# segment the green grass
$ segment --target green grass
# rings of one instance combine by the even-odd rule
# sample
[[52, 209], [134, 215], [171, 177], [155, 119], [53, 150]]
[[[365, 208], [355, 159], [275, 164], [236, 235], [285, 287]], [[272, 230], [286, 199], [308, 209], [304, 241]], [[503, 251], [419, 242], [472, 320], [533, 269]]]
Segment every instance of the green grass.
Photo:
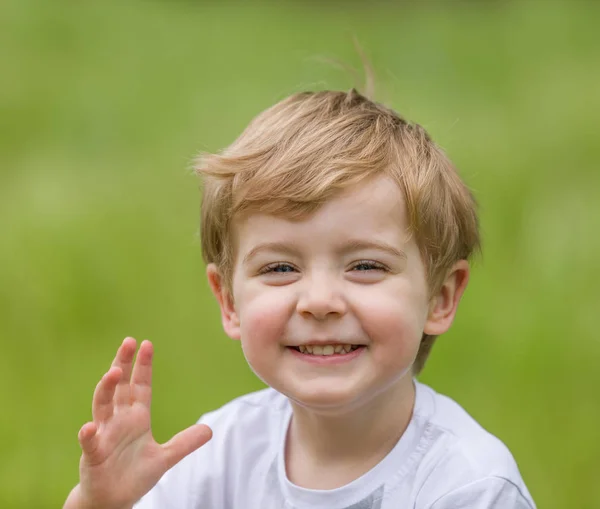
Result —
[[420, 8], [368, 2], [214, 3], [175, 1], [83, 2], [10, 0], [2, 5], [0, 44], [4, 51], [0, 86], [0, 507], [58, 507], [77, 480], [78, 455], [77, 430], [89, 417], [92, 391], [124, 335], [153, 339], [157, 351], [153, 425], [161, 441], [234, 396], [259, 388], [236, 343], [225, 338], [205, 281], [197, 236], [198, 186], [189, 171], [191, 159], [199, 150], [217, 150], [232, 141], [253, 115], [289, 93], [308, 88], [351, 88], [349, 76], [314, 57], [332, 57], [360, 66], [351, 41], [355, 33], [372, 60], [379, 76], [380, 98], [411, 119], [423, 124], [454, 159], [480, 200], [485, 249], [452, 331], [439, 341], [421, 379], [462, 403], [479, 421], [509, 445], [540, 509], [600, 507], [599, 372], [595, 367], [600, 351], [597, 329], [600, 240], [600, 177], [597, 121], [600, 115], [600, 40], [595, 34], [600, 9], [590, 2], [420, 2]]

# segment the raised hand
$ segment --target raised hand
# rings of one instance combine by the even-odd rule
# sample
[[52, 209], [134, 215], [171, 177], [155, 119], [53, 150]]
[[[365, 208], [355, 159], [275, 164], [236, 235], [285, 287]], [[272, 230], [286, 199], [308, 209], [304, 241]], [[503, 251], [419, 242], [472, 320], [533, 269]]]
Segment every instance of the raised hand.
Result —
[[206, 443], [213, 433], [207, 425], [194, 425], [179, 433], [165, 444], [158, 444], [152, 436], [150, 413], [153, 346], [149, 341], [142, 342], [134, 366], [133, 361], [136, 349], [136, 341], [132, 338], [126, 338], [120, 347], [109, 371], [102, 377], [95, 390], [92, 407], [93, 421], [85, 424], [81, 429], [78, 436], [82, 451], [80, 463], [80, 483], [72, 490], [63, 509], [114, 509], [129, 508], [155, 485], [165, 472], [186, 456]]

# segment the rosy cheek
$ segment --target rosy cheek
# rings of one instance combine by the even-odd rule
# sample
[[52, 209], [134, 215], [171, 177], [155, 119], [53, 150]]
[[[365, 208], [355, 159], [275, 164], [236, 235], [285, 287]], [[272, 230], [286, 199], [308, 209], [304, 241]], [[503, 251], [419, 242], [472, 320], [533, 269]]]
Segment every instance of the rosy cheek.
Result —
[[242, 335], [242, 340], [250, 341], [254, 344], [265, 344], [280, 340], [285, 330], [289, 317], [289, 307], [286, 303], [284, 298], [271, 295], [256, 296], [251, 300], [246, 302], [240, 311], [240, 316]]
[[420, 343], [422, 321], [417, 309], [407, 303], [402, 299], [396, 299], [374, 302], [368, 307], [364, 306], [361, 311], [362, 315], [361, 320], [366, 333], [377, 343], [386, 346], [381, 351], [394, 351], [396, 356], [410, 355], [416, 344]]

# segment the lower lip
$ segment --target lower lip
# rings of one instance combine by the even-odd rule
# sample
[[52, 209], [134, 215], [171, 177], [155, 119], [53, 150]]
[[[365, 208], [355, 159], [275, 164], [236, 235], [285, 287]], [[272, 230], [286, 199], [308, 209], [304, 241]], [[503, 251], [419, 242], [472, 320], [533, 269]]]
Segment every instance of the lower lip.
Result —
[[366, 347], [361, 345], [360, 347], [346, 354], [320, 355], [304, 354], [292, 347], [288, 347], [292, 354], [304, 361], [312, 364], [321, 365], [330, 365], [347, 363], [355, 359], [362, 354]]

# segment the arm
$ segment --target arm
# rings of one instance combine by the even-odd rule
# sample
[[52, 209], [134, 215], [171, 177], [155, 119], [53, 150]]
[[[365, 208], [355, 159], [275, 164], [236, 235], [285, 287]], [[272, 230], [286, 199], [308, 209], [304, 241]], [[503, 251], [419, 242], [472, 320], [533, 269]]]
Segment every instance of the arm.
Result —
[[133, 361], [137, 342], [132, 338], [126, 338], [119, 349], [110, 369], [101, 379], [95, 390], [92, 406], [93, 421], [86, 423], [81, 429], [78, 436], [82, 452], [80, 463], [80, 482], [69, 495], [62, 509], [129, 509], [157, 483], [164, 473], [186, 456], [206, 443], [213, 433], [207, 425], [194, 425], [179, 433], [165, 444], [158, 444], [153, 438], [150, 425], [152, 363], [153, 347], [149, 341], [142, 342], [134, 366]]
[[519, 487], [510, 481], [499, 477], [487, 477], [456, 489], [446, 494], [433, 503], [430, 509], [535, 509], [533, 502], [521, 491]]

